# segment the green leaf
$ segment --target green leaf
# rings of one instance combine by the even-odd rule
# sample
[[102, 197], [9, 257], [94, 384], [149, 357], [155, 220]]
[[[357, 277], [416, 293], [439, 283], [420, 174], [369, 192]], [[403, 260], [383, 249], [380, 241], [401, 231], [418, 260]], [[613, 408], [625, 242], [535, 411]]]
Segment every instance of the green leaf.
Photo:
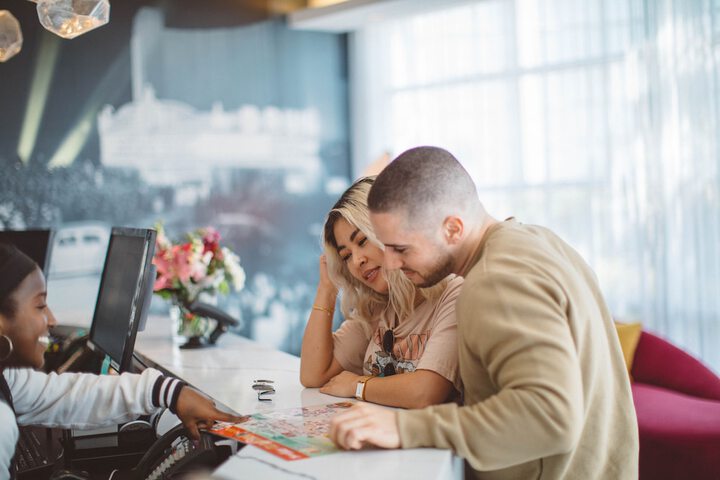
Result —
[[154, 292], [157, 295], [162, 298], [166, 300], [171, 300], [173, 297], [173, 293], [165, 289], [166, 290], [162, 290]]

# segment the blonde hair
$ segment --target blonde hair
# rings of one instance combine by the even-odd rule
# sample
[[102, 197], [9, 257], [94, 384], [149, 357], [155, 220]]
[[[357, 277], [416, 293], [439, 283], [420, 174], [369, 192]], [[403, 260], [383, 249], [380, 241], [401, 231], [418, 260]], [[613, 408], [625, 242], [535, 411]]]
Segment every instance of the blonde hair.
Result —
[[427, 301], [435, 301], [446, 288], [448, 279], [443, 280], [431, 288], [419, 289], [399, 270], [387, 271], [383, 268], [382, 272], [388, 284], [388, 295], [383, 295], [376, 292], [351, 275], [337, 250], [337, 243], [334, 233], [334, 226], [338, 219], [342, 218], [363, 233], [370, 242], [384, 250], [384, 246], [375, 235], [370, 221], [367, 203], [368, 195], [376, 176], [360, 178], [347, 189], [329, 212], [324, 227], [323, 247], [327, 261], [328, 273], [331, 280], [342, 292], [340, 308], [345, 318], [353, 317], [363, 320], [368, 323], [389, 308], [397, 317], [400, 324], [413, 313], [416, 297], [418, 293]]

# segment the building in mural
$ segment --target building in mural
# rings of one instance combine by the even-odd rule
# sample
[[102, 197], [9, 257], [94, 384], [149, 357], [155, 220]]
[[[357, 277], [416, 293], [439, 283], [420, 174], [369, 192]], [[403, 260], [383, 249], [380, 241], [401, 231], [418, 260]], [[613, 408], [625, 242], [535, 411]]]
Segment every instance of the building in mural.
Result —
[[320, 118], [315, 108], [301, 110], [245, 105], [233, 110], [226, 111], [218, 100], [209, 111], [201, 111], [180, 101], [158, 99], [152, 87], [146, 86], [140, 98], [115, 110], [112, 106], [106, 106], [98, 116], [98, 129], [102, 164], [107, 166], [136, 168], [145, 182], [153, 185], [172, 186], [185, 192], [180, 202], [187, 204], [208, 196], [213, 174], [224, 170], [245, 169], [279, 171], [283, 173], [285, 190], [289, 193], [303, 193], [317, 189], [321, 178], [320, 139]]

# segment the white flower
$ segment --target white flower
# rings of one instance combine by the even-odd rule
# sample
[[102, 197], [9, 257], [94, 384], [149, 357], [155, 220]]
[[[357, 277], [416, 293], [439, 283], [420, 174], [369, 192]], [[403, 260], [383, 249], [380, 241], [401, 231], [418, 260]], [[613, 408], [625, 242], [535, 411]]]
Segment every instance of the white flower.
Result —
[[222, 248], [224, 260], [224, 265], [225, 269], [232, 280], [233, 287], [236, 292], [241, 291], [244, 287], [246, 277], [244, 271], [240, 265], [240, 260], [238, 256], [227, 248]]

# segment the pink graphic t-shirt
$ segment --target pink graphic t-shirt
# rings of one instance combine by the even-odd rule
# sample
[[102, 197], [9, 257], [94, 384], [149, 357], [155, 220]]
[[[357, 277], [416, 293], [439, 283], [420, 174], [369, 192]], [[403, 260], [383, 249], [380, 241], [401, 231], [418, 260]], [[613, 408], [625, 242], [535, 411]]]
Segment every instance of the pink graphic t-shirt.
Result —
[[445, 290], [435, 302], [426, 301], [416, 307], [412, 315], [400, 324], [395, 326], [395, 317], [385, 314], [378, 318], [367, 328], [361, 320], [350, 318], [345, 320], [334, 334], [334, 356], [345, 370], [358, 374], [381, 376], [411, 372], [421, 369], [434, 371], [451, 382], [457, 390], [462, 391], [458, 371], [457, 346], [457, 326], [455, 314], [455, 303], [461, 289], [463, 281], [462, 277], [454, 277], [448, 284]]

